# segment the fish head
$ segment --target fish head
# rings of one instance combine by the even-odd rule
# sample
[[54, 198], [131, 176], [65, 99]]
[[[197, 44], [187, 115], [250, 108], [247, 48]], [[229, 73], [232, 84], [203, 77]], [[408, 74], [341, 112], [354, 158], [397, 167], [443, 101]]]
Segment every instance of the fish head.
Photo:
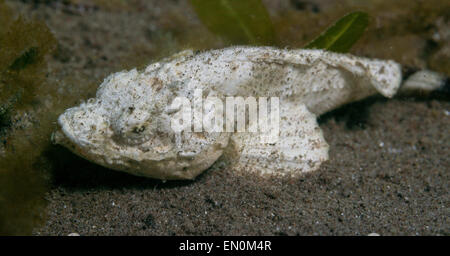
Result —
[[163, 179], [192, 179], [215, 162], [228, 142], [229, 135], [224, 133], [216, 133], [212, 134], [174, 131], [171, 127], [172, 117], [182, 110], [173, 111], [170, 107], [176, 96], [174, 91], [168, 88], [164, 80], [157, 76], [141, 73], [134, 70], [114, 74], [107, 78], [100, 86], [95, 98], [90, 99], [78, 106], [69, 109], [59, 116], [58, 121], [59, 130], [53, 134], [53, 141], [66, 147], [75, 153], [93, 162], [112, 169], [127, 172], [135, 175]]

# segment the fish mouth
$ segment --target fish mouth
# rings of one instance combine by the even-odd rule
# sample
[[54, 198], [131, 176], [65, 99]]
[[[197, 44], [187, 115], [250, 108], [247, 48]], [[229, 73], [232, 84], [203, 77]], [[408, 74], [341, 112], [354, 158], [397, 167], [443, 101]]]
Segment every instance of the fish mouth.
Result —
[[68, 130], [68, 128], [71, 128], [67, 122], [65, 122], [68, 118], [66, 113], [64, 113], [59, 116], [57, 123], [57, 127], [58, 126], [57, 130], [52, 133], [51, 140], [53, 144], [57, 144], [67, 146], [65, 145], [72, 144], [74, 140], [73, 136], [69, 135], [71, 134]]
[[75, 143], [75, 142], [70, 135], [66, 132], [64, 130], [61, 126], [61, 124], [58, 124], [58, 128], [51, 134], [51, 143], [54, 145], [60, 145], [65, 147], [69, 149], [75, 153], [78, 147]]
[[66, 118], [66, 113], [62, 113], [58, 118], [57, 123], [57, 130], [53, 132], [51, 136], [51, 140], [52, 144], [56, 145], [57, 144], [62, 145], [66, 145], [70, 142], [70, 138], [68, 136], [67, 132], [64, 131], [64, 121]]
[[84, 158], [86, 157], [82, 154], [83, 150], [72, 140], [65, 134], [61, 128], [59, 128], [51, 134], [51, 143], [56, 146], [57, 145], [63, 146], [65, 148], [69, 150], [73, 153], [82, 157]]
[[54, 145], [60, 145], [67, 149], [73, 153], [89, 161], [96, 162], [89, 153], [86, 144], [82, 144], [77, 137], [79, 137], [79, 134], [73, 133], [73, 127], [68, 123], [63, 121], [69, 117], [63, 114], [58, 118], [58, 127], [51, 135], [51, 143]]

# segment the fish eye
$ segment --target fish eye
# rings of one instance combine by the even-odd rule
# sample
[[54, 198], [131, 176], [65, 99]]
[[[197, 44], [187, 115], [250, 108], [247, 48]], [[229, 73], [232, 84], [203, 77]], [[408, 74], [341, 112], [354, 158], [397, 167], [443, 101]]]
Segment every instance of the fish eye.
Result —
[[135, 126], [132, 131], [133, 133], [138, 134], [139, 134], [145, 131], [146, 127], [147, 126], [143, 125], [141, 126]]

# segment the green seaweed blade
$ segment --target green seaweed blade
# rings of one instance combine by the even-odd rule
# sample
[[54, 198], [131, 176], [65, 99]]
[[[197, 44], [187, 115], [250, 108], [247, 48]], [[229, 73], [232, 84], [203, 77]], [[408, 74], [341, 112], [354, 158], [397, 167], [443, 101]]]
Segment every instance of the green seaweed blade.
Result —
[[15, 70], [21, 70], [25, 68], [29, 65], [34, 63], [37, 61], [38, 53], [38, 48], [36, 47], [30, 47], [29, 49], [25, 51], [22, 55], [15, 60], [10, 67], [10, 69]]
[[234, 44], [263, 45], [273, 45], [275, 42], [275, 35], [273, 25], [266, 9], [260, 0], [190, 0], [191, 4], [202, 23], [212, 32], [220, 36], [229, 43]]
[[341, 53], [347, 53], [350, 49], [362, 35], [367, 27], [369, 22], [369, 17], [367, 13], [357, 11], [346, 15], [339, 20], [333, 25], [330, 27], [318, 37], [307, 45], [306, 44], [305, 48], [310, 49], [324, 49], [330, 51]]

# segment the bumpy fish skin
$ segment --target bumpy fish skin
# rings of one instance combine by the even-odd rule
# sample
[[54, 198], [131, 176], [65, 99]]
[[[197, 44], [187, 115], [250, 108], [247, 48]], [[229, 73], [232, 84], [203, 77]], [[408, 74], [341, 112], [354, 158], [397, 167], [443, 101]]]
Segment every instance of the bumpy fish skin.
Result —
[[[233, 47], [196, 53], [186, 51], [150, 65], [143, 71], [135, 70], [118, 72], [107, 77], [98, 89], [96, 97], [79, 106], [68, 109], [58, 119], [60, 130], [54, 134], [54, 140], [86, 159], [112, 169], [127, 172], [135, 175], [161, 179], [192, 179], [212, 165], [222, 154], [232, 152], [234, 168], [262, 173], [288, 175], [295, 176], [305, 172], [316, 170], [322, 162], [328, 159], [328, 146], [316, 121], [316, 116], [342, 105], [378, 93], [391, 98], [397, 91], [401, 82], [401, 66], [393, 61], [376, 60], [317, 50], [291, 50], [266, 47]], [[280, 142], [265, 145], [257, 142], [253, 133], [208, 132], [174, 133], [170, 127], [170, 120], [177, 111], [169, 108], [175, 98], [180, 95], [193, 101], [193, 92], [197, 89], [203, 90], [203, 97], [214, 96], [223, 99], [228, 96], [280, 97]]]

